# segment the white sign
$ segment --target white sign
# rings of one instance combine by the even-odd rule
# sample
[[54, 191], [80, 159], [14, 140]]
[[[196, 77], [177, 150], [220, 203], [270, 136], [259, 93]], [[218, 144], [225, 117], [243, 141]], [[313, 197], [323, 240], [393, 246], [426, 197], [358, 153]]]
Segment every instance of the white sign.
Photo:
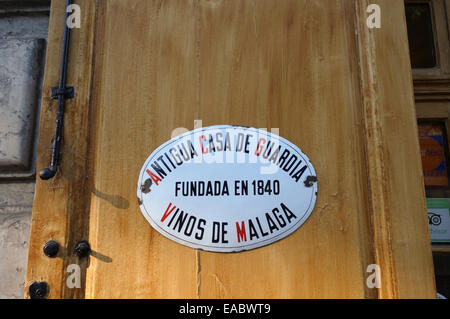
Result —
[[431, 239], [433, 243], [450, 243], [450, 199], [446, 198], [428, 198], [427, 201], [428, 212], [429, 228]]
[[216, 252], [234, 252], [252, 249], [273, 243], [293, 233], [307, 220], [314, 208], [317, 195], [317, 178], [313, 167], [306, 155], [296, 146], [281, 137], [259, 129], [234, 126], [212, 126], [191, 131], [172, 139], [159, 147], [148, 158], [142, 168], [139, 177], [137, 194], [141, 211], [153, 228], [166, 237], [189, 247]]

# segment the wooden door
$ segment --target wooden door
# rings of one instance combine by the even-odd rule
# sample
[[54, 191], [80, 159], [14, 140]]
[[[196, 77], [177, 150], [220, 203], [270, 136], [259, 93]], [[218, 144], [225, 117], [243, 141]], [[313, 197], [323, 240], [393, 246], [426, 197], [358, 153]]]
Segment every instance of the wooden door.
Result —
[[[172, 1], [140, 0], [79, 0], [82, 21], [80, 29], [73, 29], [70, 44], [68, 83], [76, 88], [75, 99], [67, 101], [61, 164], [56, 177], [49, 181], [37, 180], [29, 253], [27, 287], [35, 280], [49, 283], [49, 298], [356, 298], [436, 297], [417, 134], [403, 1], [377, 0], [382, 10], [382, 28], [370, 29], [366, 26], [368, 0], [176, 0]], [[194, 129], [194, 120], [202, 120], [202, 126], [226, 124], [279, 129], [279, 134], [300, 147], [313, 162], [318, 175], [319, 191], [316, 207], [308, 221], [292, 235], [271, 245], [247, 252], [224, 254], [195, 250], [170, 241], [151, 228], [139, 210], [136, 195], [138, 174], [147, 156], [160, 145], [170, 139], [174, 128]], [[38, 169], [48, 166], [49, 158], [48, 147], [53, 134], [56, 103], [50, 99], [50, 87], [57, 85], [65, 8], [63, 1], [53, 1], [52, 6], [39, 142]], [[82, 288], [67, 288], [67, 266], [78, 263], [82, 272]], [[381, 287], [372, 289], [366, 283], [370, 273], [366, 268], [372, 264], [380, 265]], [[63, 245], [57, 258], [47, 258], [42, 252], [43, 245], [52, 238]], [[81, 239], [89, 240], [92, 250], [88, 258], [78, 258], [72, 251]]]

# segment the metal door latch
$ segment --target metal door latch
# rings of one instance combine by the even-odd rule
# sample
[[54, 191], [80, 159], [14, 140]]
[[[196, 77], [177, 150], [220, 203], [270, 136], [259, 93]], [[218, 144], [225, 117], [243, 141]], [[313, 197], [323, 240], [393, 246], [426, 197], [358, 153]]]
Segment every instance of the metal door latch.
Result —
[[51, 98], [57, 100], [58, 100], [60, 96], [63, 96], [64, 99], [73, 99], [74, 97], [74, 87], [70, 86], [69, 86], [62, 90], [57, 86], [58, 87], [53, 87], [52, 90]]
[[58, 105], [56, 119], [56, 126], [55, 133], [51, 147], [51, 158], [50, 167], [42, 169], [39, 175], [42, 180], [48, 180], [54, 177], [56, 174], [60, 158], [60, 151], [62, 138], [63, 118], [64, 114], [65, 100], [74, 97], [74, 87], [66, 87], [67, 70], [70, 30], [66, 22], [69, 16], [67, 8], [71, 5], [72, 0], [67, 0], [64, 24], [64, 32], [62, 52], [60, 72], [59, 87], [52, 87], [52, 98], [58, 100]]

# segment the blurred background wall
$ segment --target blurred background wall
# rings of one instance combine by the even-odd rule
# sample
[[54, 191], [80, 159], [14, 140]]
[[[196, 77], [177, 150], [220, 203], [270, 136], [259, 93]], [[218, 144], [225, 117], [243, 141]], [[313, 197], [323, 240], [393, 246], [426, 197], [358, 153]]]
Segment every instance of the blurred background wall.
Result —
[[34, 191], [36, 146], [40, 103], [40, 95], [45, 59], [45, 50], [47, 38], [50, 0], [0, 0], [0, 299], [11, 298], [23, 298], [28, 248], [29, 232]]

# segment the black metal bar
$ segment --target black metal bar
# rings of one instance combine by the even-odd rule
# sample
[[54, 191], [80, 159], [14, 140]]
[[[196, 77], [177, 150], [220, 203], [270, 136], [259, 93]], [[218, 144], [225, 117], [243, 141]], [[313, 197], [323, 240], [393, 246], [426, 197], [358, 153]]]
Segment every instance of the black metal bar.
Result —
[[54, 177], [56, 174], [60, 158], [60, 151], [62, 138], [63, 120], [65, 104], [65, 99], [70, 97], [69, 89], [66, 86], [67, 70], [70, 30], [67, 24], [67, 20], [69, 16], [68, 9], [72, 2], [71, 0], [67, 0], [64, 27], [64, 33], [60, 74], [59, 84], [58, 89], [54, 88], [52, 94], [53, 97], [58, 99], [58, 105], [56, 119], [56, 126], [55, 133], [51, 148], [51, 158], [50, 167], [41, 170], [39, 175], [42, 180], [48, 180]]

